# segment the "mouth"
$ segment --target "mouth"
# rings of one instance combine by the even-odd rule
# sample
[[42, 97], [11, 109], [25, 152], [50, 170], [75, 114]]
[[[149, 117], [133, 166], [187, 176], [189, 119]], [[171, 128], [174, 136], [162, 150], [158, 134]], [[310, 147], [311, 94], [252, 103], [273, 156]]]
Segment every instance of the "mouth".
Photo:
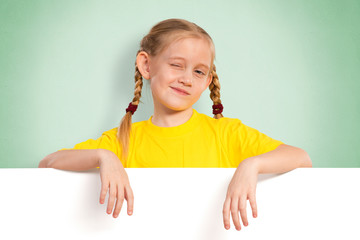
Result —
[[179, 88], [171, 87], [173, 90], [179, 94], [184, 95], [191, 95], [186, 91], [184, 90]]

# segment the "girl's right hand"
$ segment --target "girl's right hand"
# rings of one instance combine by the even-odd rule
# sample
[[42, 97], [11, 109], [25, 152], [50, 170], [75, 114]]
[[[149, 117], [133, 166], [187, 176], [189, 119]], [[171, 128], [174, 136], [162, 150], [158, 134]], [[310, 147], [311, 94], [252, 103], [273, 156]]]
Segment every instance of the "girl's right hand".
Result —
[[109, 195], [107, 209], [107, 213], [111, 214], [116, 198], [116, 203], [113, 215], [114, 218], [118, 217], [125, 197], [127, 201], [127, 209], [128, 215], [131, 215], [133, 211], [133, 206], [134, 198], [132, 190], [129, 181], [128, 176], [121, 162], [117, 156], [111, 151], [105, 150], [99, 161], [101, 182], [102, 182], [100, 197], [100, 204], [104, 203], [106, 195], [109, 189]]

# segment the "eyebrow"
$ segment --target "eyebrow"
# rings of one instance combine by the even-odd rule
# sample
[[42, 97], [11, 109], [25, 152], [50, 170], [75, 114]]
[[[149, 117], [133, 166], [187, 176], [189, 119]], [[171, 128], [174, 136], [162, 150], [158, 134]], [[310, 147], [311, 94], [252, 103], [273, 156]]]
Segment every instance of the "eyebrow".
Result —
[[[176, 57], [178, 56], [174, 57], [170, 57], [169, 60], [176, 59], [186, 60], [182, 57]], [[206, 64], [200, 63], [201, 64], [197, 64], [206, 68], [206, 69], [210, 69], [209, 68]]]

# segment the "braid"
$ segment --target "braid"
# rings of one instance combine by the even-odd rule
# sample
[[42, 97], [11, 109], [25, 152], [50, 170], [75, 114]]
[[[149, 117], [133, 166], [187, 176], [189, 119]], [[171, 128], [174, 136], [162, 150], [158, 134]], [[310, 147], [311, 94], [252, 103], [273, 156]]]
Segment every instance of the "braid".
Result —
[[[122, 147], [122, 155], [123, 159], [126, 159], [128, 154], [129, 146], [129, 139], [131, 130], [132, 118], [132, 114], [129, 110], [122, 119], [120, 124], [118, 128], [117, 137], [120, 142], [120, 146]], [[135, 62], [135, 86], [134, 97], [131, 103], [134, 105], [138, 105], [140, 101], [143, 82], [142, 76]], [[138, 53], [140, 52], [139, 50]]]
[[136, 64], [135, 67], [135, 86], [134, 97], [131, 104], [138, 105], [140, 101], [142, 88], [143, 84], [142, 76], [137, 66]]
[[[220, 85], [217, 73], [216, 74], [216, 69], [215, 65], [213, 65], [212, 74], [212, 81], [209, 86], [210, 92], [210, 97], [212, 100], [214, 105], [216, 105], [221, 104], [220, 95]], [[215, 119], [219, 119], [223, 117], [224, 116], [220, 113], [218, 114], [214, 114], [214, 117]]]

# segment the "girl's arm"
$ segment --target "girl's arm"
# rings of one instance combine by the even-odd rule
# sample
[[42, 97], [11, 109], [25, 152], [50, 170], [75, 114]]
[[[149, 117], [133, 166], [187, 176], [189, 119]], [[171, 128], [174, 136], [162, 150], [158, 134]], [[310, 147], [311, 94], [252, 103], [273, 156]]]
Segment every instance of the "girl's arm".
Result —
[[225, 229], [230, 229], [230, 212], [236, 229], [241, 230], [240, 219], [238, 214], [240, 210], [241, 219], [244, 225], [248, 227], [248, 223], [246, 209], [246, 203], [248, 199], [255, 219], [257, 216], [256, 192], [257, 176], [260, 173], [282, 173], [301, 167], [312, 167], [312, 163], [308, 154], [302, 149], [284, 144], [280, 144], [275, 150], [256, 156], [245, 159], [239, 164], [229, 185], [223, 208], [223, 218]]
[[256, 156], [251, 159], [254, 163], [259, 173], [282, 173], [287, 172], [296, 168], [303, 167], [312, 167], [312, 162], [307, 152], [300, 148], [299, 148], [284, 144], [280, 144], [275, 150]]
[[121, 162], [114, 152], [104, 149], [72, 149], [70, 150], [63, 150], [55, 152], [45, 157], [39, 164], [39, 168], [52, 168], [77, 171], [82, 170], [86, 170], [98, 167], [100, 168], [101, 187], [100, 200], [100, 204], [104, 203], [108, 191], [109, 195], [107, 209], [107, 213], [110, 214], [114, 208], [113, 215], [114, 218], [118, 217], [125, 198], [127, 201], [128, 215], [131, 215], [133, 211], [134, 197], [127, 174]]
[[77, 171], [82, 170], [86, 170], [94, 168], [99, 167], [100, 163], [99, 164], [101, 157], [109, 150], [103, 149], [72, 149], [70, 150], [64, 150], [55, 152], [48, 155], [43, 159], [40, 162], [38, 166], [40, 168], [52, 168]]

